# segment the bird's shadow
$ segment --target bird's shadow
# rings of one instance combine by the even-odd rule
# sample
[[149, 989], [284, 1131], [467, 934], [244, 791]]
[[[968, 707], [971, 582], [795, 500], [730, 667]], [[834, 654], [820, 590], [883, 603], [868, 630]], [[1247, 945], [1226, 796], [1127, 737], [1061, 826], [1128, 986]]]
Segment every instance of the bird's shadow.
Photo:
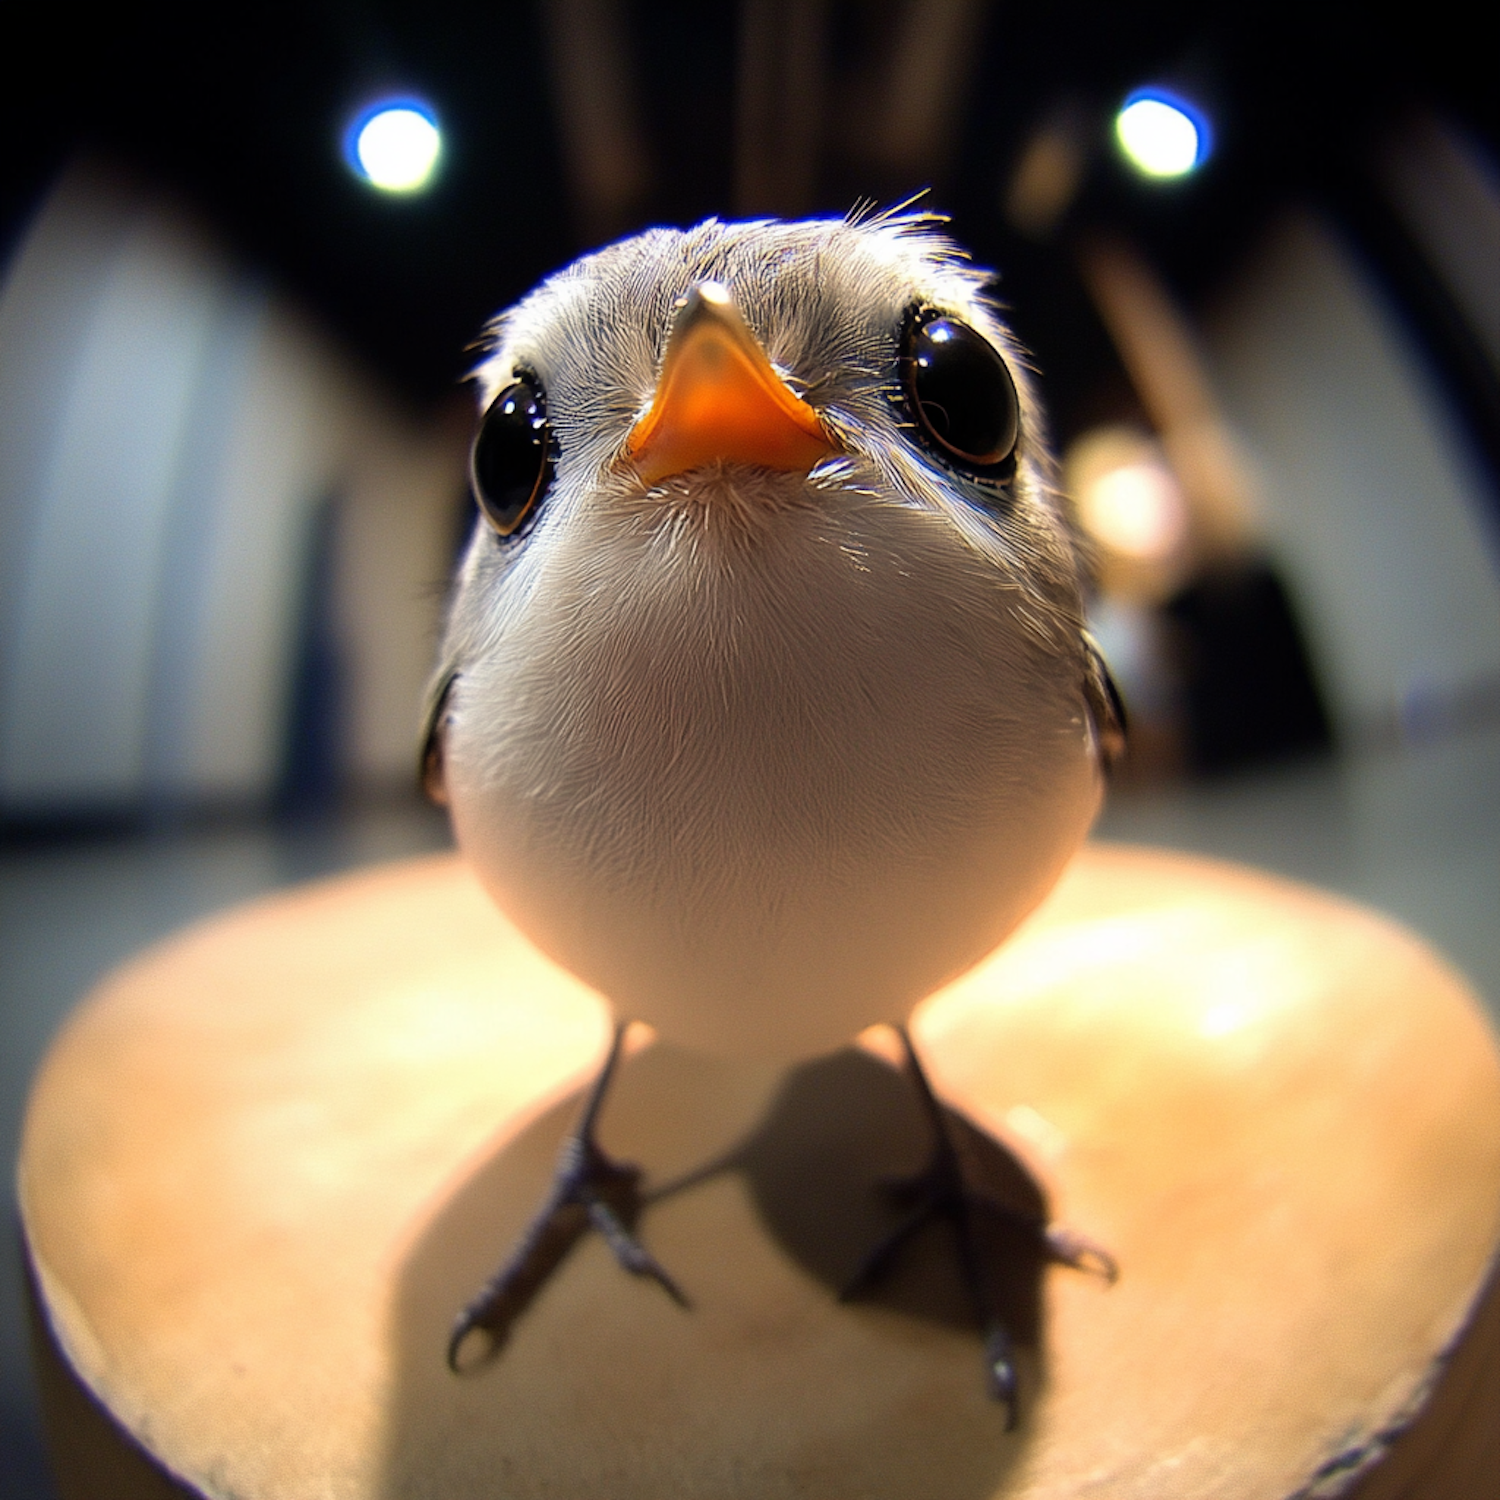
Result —
[[[911, 1205], [905, 1184], [924, 1166], [931, 1148], [930, 1130], [909, 1080], [867, 1053], [852, 1048], [793, 1069], [755, 1133], [711, 1169], [742, 1173], [763, 1224], [788, 1255], [837, 1295], [848, 1288], [870, 1251], [905, 1217]], [[1040, 1279], [1047, 1257], [1033, 1225], [1047, 1223], [1046, 1201], [1041, 1188], [1011, 1152], [956, 1111], [944, 1109], [946, 1126], [976, 1197], [1007, 1211], [1004, 1215], [978, 1212], [972, 1217], [989, 1301], [1016, 1342], [1036, 1355], [1039, 1335]], [[918, 1318], [974, 1329], [973, 1301], [960, 1279], [950, 1226], [937, 1219], [904, 1248], [887, 1275], [859, 1295], [861, 1300]]]
[[[486, 1321], [487, 1347], [466, 1350], [461, 1375], [450, 1374], [442, 1358], [451, 1319], [509, 1248], [547, 1188], [557, 1144], [579, 1111], [578, 1095], [549, 1110], [491, 1156], [446, 1201], [404, 1262], [395, 1310], [396, 1382], [387, 1431], [384, 1493], [461, 1492], [467, 1476], [489, 1473], [505, 1494], [570, 1492], [569, 1482], [592, 1488], [599, 1478], [577, 1454], [591, 1449], [598, 1436], [573, 1430], [586, 1409], [605, 1431], [630, 1422], [644, 1386], [670, 1379], [674, 1340], [688, 1339], [682, 1320], [708, 1317], [704, 1284], [721, 1303], [736, 1289], [691, 1260], [682, 1241], [668, 1249], [653, 1240], [653, 1218], [730, 1178], [740, 1182], [767, 1241], [824, 1290], [835, 1316], [859, 1318], [862, 1308], [959, 1333], [965, 1373], [949, 1429], [927, 1401], [908, 1438], [913, 1464], [927, 1445], [949, 1493], [989, 1494], [1026, 1439], [1028, 1413], [1045, 1380], [1041, 1346], [1041, 1278], [1046, 1258], [1038, 1236], [1019, 1221], [1046, 1222], [1045, 1196], [1019, 1161], [994, 1140], [951, 1110], [945, 1117], [971, 1186], [1015, 1216], [980, 1214], [975, 1221], [986, 1290], [1017, 1347], [1021, 1421], [1018, 1433], [1006, 1436], [1004, 1408], [986, 1399], [981, 1341], [948, 1224], [935, 1221], [905, 1245], [888, 1273], [845, 1310], [835, 1305], [870, 1251], [908, 1212], [891, 1185], [923, 1167], [931, 1149], [930, 1128], [908, 1079], [865, 1051], [849, 1049], [799, 1066], [785, 1075], [759, 1120], [730, 1148], [647, 1189], [638, 1221], [643, 1240], [659, 1253], [697, 1305], [683, 1313], [657, 1289], [603, 1264], [581, 1213], [571, 1210], [552, 1225], [510, 1301]], [[653, 1047], [628, 1062], [603, 1115], [603, 1144], [630, 1133], [629, 1118], [684, 1085], [681, 1057]], [[611, 1468], [611, 1494], [644, 1494], [669, 1482], [653, 1453], [674, 1448], [673, 1433], [638, 1434]], [[775, 1492], [770, 1473], [782, 1460], [759, 1438], [754, 1452], [725, 1455], [744, 1482], [726, 1485], [725, 1494]], [[817, 1390], [799, 1391], [798, 1334], [788, 1334], [783, 1397], [796, 1408], [817, 1403]], [[561, 1473], [542, 1433], [558, 1425], [569, 1434]], [[747, 1443], [745, 1413], [725, 1418], [722, 1443]], [[713, 1089], [712, 1076], [687, 1080], [688, 1088]], [[721, 1244], [705, 1247], [705, 1258], [726, 1258]], [[870, 1421], [891, 1422], [876, 1403]], [[953, 1444], [968, 1450], [955, 1470]], [[732, 1344], [715, 1358], [736, 1360]], [[581, 1256], [597, 1257], [586, 1275]]]

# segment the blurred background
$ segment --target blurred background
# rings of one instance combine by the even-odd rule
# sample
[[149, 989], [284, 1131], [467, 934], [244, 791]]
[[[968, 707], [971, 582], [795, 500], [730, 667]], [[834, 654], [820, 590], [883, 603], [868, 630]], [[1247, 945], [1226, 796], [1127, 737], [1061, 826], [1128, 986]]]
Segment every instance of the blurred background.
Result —
[[[299, 7], [33, 15], [36, 39], [10, 49], [0, 173], [0, 1145], [13, 1161], [29, 1076], [69, 1007], [109, 965], [196, 915], [294, 880], [446, 843], [446, 826], [414, 793], [415, 720], [450, 565], [471, 518], [463, 474], [473, 415], [463, 380], [484, 320], [581, 250], [648, 224], [717, 216], [837, 214], [922, 192], [984, 266], [1042, 374], [1066, 481], [1100, 553], [1093, 622], [1132, 709], [1135, 742], [1101, 831], [1251, 860], [1373, 901], [1429, 935], [1496, 1004], [1500, 990], [1500, 106], [1483, 14], [1435, 5], [1382, 20], [1358, 5], [1020, 6], [1005, 0], [759, 0], [714, 4], [549, 0], [475, 7], [310, 0]], [[0, 1268], [0, 1493], [49, 1495], [28, 1372], [14, 1229]]]

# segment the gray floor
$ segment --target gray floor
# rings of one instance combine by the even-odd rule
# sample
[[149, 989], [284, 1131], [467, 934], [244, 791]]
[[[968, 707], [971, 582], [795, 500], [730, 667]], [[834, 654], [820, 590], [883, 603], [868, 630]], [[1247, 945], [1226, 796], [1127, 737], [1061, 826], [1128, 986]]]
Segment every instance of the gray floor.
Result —
[[[1219, 785], [1115, 798], [1098, 831], [1105, 837], [1179, 847], [1247, 861], [1354, 896], [1389, 911], [1423, 933], [1468, 974], [1500, 1016], [1500, 728], [1421, 747], [1366, 755], [1357, 761], [1292, 768]], [[313, 831], [225, 829], [15, 848], [0, 853], [0, 1150], [13, 1161], [27, 1084], [54, 1030], [77, 998], [107, 969], [137, 949], [200, 915], [262, 892], [332, 871], [443, 846], [447, 835], [441, 820], [416, 808], [365, 813]], [[26, 1356], [17, 1239], [13, 1232], [0, 1238], [0, 1494], [20, 1500], [49, 1497]]]

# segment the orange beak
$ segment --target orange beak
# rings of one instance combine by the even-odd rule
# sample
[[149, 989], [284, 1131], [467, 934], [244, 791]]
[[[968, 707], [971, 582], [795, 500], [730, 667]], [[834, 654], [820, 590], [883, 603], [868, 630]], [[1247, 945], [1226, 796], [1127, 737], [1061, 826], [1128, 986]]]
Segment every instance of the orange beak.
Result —
[[648, 485], [713, 461], [728, 461], [802, 473], [838, 451], [814, 410], [790, 390], [774, 369], [725, 288], [712, 281], [696, 285], [679, 306], [652, 406], [632, 429], [624, 450]]

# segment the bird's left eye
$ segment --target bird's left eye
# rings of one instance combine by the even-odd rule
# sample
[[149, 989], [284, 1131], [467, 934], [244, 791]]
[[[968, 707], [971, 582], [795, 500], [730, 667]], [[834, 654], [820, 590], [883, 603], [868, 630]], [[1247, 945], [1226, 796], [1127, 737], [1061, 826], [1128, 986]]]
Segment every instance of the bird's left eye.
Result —
[[1003, 358], [986, 338], [958, 319], [928, 310], [916, 313], [910, 320], [903, 341], [901, 365], [902, 385], [907, 407], [926, 440], [947, 462], [983, 478], [1005, 478], [1019, 437], [1019, 403], [1015, 385]]
[[472, 449], [470, 464], [471, 482], [475, 497], [489, 523], [502, 537], [514, 534], [535, 508], [546, 489], [552, 470], [549, 432], [545, 399], [540, 382], [531, 374], [524, 374], [497, 395], [482, 418]]

